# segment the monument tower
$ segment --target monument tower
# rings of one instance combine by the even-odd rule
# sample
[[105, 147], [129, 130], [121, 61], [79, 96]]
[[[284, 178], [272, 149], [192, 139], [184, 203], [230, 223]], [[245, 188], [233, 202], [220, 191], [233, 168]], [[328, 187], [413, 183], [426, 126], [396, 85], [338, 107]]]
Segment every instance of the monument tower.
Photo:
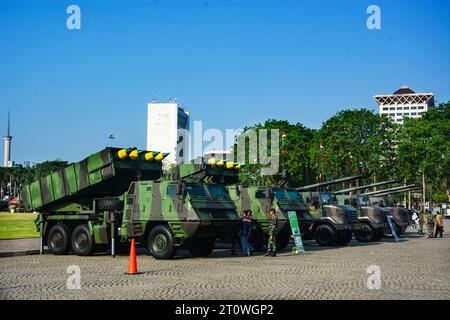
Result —
[[12, 137], [10, 134], [10, 114], [8, 111], [8, 118], [6, 134], [4, 137], [4, 167], [8, 167], [12, 166], [11, 158], [11, 143]]

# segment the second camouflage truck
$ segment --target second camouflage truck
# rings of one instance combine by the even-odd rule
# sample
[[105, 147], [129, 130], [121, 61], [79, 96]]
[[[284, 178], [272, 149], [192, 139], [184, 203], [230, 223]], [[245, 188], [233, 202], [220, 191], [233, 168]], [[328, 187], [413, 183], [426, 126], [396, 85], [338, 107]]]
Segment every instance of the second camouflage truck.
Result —
[[230, 195], [235, 202], [238, 208], [238, 213], [246, 209], [251, 209], [253, 213], [253, 217], [256, 224], [254, 229], [251, 234], [250, 243], [256, 251], [261, 251], [267, 242], [269, 233], [269, 213], [271, 208], [275, 209], [278, 222], [276, 241], [278, 251], [286, 248], [290, 241], [291, 229], [289, 219], [289, 212], [295, 212], [300, 226], [300, 231], [304, 237], [309, 235], [312, 222], [312, 218], [307, 209], [299, 193], [292, 189], [273, 186], [253, 186], [232, 185], [228, 186]]
[[[105, 249], [111, 245], [114, 253], [116, 239], [121, 243], [126, 243], [128, 239], [134, 238], [138, 242], [147, 246], [150, 252], [156, 259], [171, 259], [179, 248], [186, 248], [195, 256], [205, 256], [213, 250], [215, 239], [238, 229], [238, 217], [235, 206], [228, 195], [226, 188], [221, 185], [188, 178], [196, 174], [195, 166], [177, 167], [175, 172], [163, 173], [161, 160], [167, 155], [160, 152], [142, 151], [135, 149], [107, 148], [80, 161], [40, 179], [22, 188], [21, 199], [27, 210], [40, 212], [36, 222], [41, 238], [41, 250], [45, 242], [52, 254], [66, 254], [70, 252], [83, 256], [90, 255], [97, 249]], [[197, 166], [198, 171], [205, 170], [205, 165]]]

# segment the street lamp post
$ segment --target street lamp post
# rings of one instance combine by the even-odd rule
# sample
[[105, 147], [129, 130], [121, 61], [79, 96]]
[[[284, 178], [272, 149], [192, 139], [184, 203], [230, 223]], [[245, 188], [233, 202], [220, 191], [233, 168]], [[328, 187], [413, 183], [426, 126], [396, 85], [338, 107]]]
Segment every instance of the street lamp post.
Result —
[[422, 192], [423, 200], [423, 212], [425, 212], [425, 208], [426, 194], [425, 176], [424, 170], [422, 173], [422, 182], [423, 188]]

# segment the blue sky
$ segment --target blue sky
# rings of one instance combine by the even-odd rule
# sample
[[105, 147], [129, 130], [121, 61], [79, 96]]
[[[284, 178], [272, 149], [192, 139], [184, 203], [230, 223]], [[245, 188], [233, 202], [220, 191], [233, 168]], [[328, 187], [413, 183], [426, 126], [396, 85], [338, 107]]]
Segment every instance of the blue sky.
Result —
[[[11, 109], [13, 141], [12, 157], [16, 162], [45, 160], [59, 158], [75, 162], [108, 144], [107, 136], [112, 133], [116, 136], [115, 145], [146, 147], [146, 107], [153, 96], [162, 102], [174, 97], [191, 112], [191, 120], [203, 120], [203, 128], [238, 128], [271, 118], [284, 119], [317, 128], [328, 118], [343, 108], [376, 107], [372, 95], [392, 92], [405, 83], [416, 91], [435, 93], [437, 102], [450, 101], [450, 1], [349, 1], [256, 1], [180, 1], [103, 1], [55, 0], [39, 1], [1, 0], [0, 8], [0, 135], [5, 133], [7, 109]], [[382, 30], [370, 30], [366, 28], [367, 8], [371, 3], [381, 7]], [[66, 25], [66, 8], [72, 4], [80, 5], [81, 13], [81, 30], [67, 30]]]

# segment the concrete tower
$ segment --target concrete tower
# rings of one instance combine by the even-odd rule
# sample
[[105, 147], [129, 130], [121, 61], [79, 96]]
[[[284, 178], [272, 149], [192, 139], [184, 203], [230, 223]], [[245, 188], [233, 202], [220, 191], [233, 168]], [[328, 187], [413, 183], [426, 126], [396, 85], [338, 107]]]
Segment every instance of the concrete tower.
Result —
[[11, 143], [12, 137], [10, 134], [10, 115], [8, 111], [8, 120], [6, 134], [4, 137], [5, 144], [4, 145], [4, 167], [8, 167], [12, 166], [12, 163], [10, 158], [11, 154]]

